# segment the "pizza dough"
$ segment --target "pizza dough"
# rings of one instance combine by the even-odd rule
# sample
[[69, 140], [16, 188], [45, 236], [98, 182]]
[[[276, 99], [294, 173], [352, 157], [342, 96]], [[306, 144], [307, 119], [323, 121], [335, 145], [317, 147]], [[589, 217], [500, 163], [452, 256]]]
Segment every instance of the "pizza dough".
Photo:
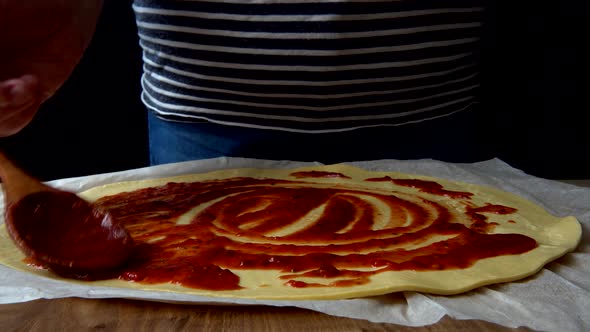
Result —
[[[421, 176], [389, 172], [371, 172], [345, 165], [333, 165], [290, 169], [233, 169], [168, 178], [116, 183], [91, 189], [78, 195], [106, 208], [123, 221], [138, 245], [136, 257], [112, 279], [91, 281], [63, 280], [94, 285], [221, 297], [294, 300], [350, 298], [384, 294], [399, 291], [418, 291], [444, 295], [464, 292], [484, 285], [521, 279], [536, 273], [547, 263], [575, 249], [581, 237], [581, 226], [574, 217], [557, 218], [533, 203], [515, 195], [488, 187]], [[51, 278], [60, 278], [45, 270], [32, 267], [23, 262], [24, 257], [14, 246], [3, 228], [0, 234], [0, 263], [21, 270]]]

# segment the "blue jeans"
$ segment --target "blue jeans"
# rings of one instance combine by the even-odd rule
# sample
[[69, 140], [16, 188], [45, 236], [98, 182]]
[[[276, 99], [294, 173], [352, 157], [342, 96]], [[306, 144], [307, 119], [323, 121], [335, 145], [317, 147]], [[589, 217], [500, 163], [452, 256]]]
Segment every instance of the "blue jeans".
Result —
[[151, 110], [148, 115], [150, 159], [152, 165], [225, 156], [278, 160], [315, 161], [327, 164], [350, 161], [389, 159], [416, 159], [429, 158], [451, 162], [472, 162], [490, 158], [479, 144], [477, 128], [473, 111], [464, 111], [442, 118], [414, 124], [366, 128], [336, 133], [307, 134], [220, 125], [208, 122], [186, 123], [166, 121], [158, 118]]

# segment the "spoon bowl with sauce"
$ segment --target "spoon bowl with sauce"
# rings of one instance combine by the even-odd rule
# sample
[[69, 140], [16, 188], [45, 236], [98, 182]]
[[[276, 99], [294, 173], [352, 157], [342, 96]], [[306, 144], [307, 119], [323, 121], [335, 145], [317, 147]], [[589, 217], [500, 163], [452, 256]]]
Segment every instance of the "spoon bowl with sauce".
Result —
[[31, 259], [47, 267], [62, 276], [83, 278], [88, 275], [99, 274], [113, 270], [125, 263], [133, 251], [133, 240], [125, 228], [121, 225], [106, 211], [100, 209], [73, 193], [59, 190], [43, 184], [15, 166], [4, 154], [0, 151], [0, 176], [4, 193], [6, 227], [10, 236], [20, 250]]

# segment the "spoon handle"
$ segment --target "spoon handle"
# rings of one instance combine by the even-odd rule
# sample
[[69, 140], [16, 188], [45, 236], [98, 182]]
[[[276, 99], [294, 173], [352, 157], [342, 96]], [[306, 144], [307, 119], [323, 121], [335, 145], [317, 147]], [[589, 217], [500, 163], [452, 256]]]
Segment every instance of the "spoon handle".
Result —
[[32, 193], [42, 191], [52, 191], [54, 189], [45, 185], [26, 173], [18, 167], [7, 157], [3, 151], [0, 151], [0, 179], [2, 180], [2, 184], [6, 206], [10, 204], [18, 201], [24, 197]]

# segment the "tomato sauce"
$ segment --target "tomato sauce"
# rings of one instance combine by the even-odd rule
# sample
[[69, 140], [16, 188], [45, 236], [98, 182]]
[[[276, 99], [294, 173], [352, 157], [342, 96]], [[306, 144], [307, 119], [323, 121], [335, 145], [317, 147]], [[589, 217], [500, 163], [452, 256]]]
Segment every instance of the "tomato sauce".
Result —
[[[369, 282], [372, 275], [386, 271], [416, 270], [425, 271], [467, 268], [479, 260], [495, 256], [520, 254], [536, 248], [537, 244], [534, 239], [518, 234], [490, 234], [496, 223], [488, 222], [488, 214], [509, 214], [517, 212], [514, 208], [490, 204], [478, 207], [471, 202], [472, 193], [446, 190], [438, 182], [385, 178], [370, 178], [368, 182], [387, 181], [397, 185], [416, 189], [414, 193], [401, 193], [392, 185], [392, 191], [363, 189], [361, 185], [348, 186], [343, 182], [333, 185], [314, 185], [313, 177], [348, 178], [343, 174], [316, 172], [298, 172], [293, 174], [294, 180], [238, 178], [187, 183], [169, 183], [160, 187], [148, 188], [101, 198], [95, 203], [108, 211], [128, 229], [136, 244], [135, 251], [125, 267], [113, 277], [144, 283], [174, 283], [189, 287], [213, 290], [233, 290], [241, 288], [239, 276], [235, 272], [243, 269], [278, 270], [283, 283], [292, 287], [345, 287]], [[464, 206], [464, 211], [447, 207], [443, 200], [430, 199], [424, 193], [445, 197]], [[195, 214], [187, 224], [177, 224], [177, 218], [189, 212]], [[307, 277], [320, 278], [313, 282], [300, 280]], [[301, 219], [314, 221], [304, 226]], [[375, 206], [387, 207], [385, 213]]]
[[7, 228], [15, 241], [24, 252], [30, 256], [29, 261], [37, 261], [37, 264], [45, 264], [50, 266], [53, 271], [61, 275], [77, 274], [107, 270], [122, 265], [133, 250], [133, 241], [125, 229], [112, 220], [111, 216], [95, 208], [74, 194], [68, 192], [40, 191], [28, 195], [16, 202], [7, 206], [6, 218], [13, 221], [7, 223]]

